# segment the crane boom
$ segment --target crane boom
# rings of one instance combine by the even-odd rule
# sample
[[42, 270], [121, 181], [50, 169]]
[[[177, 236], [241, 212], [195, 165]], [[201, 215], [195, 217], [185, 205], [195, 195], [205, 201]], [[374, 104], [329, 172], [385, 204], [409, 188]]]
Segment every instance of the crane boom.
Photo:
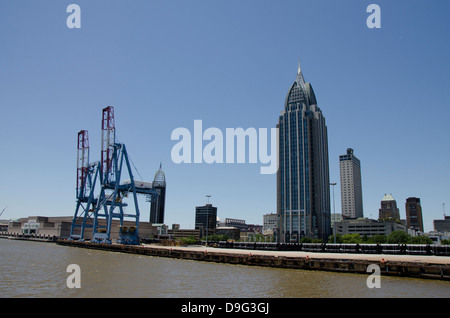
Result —
[[0, 212], [0, 216], [1, 216], [8, 206], [7, 206]]

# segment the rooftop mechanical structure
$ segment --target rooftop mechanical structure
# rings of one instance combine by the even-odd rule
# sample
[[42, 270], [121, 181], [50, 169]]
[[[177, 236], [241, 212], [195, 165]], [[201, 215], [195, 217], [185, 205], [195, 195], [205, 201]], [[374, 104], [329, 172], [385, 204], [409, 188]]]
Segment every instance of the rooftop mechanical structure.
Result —
[[[115, 133], [114, 110], [113, 106], [107, 106], [102, 113], [102, 136], [101, 161], [89, 164], [89, 148], [88, 133], [85, 129], [78, 133], [77, 185], [77, 201], [75, 213], [72, 223], [70, 239], [85, 241], [85, 230], [92, 229], [92, 241], [96, 243], [112, 243], [111, 235], [113, 219], [119, 219], [119, 238], [116, 243], [123, 244], [140, 244], [139, 223], [140, 213], [137, 195], [143, 195], [154, 200], [158, 199], [159, 192], [153, 188], [152, 183], [135, 180], [133, 174], [125, 144], [115, 142]], [[135, 206], [132, 212], [125, 213], [124, 208], [129, 205], [125, 202], [126, 197], [131, 197]], [[124, 218], [133, 219], [135, 226], [124, 227]], [[130, 179], [121, 181], [127, 172]], [[96, 184], [99, 184], [100, 192], [96, 195]], [[79, 235], [75, 234], [80, 227]]]

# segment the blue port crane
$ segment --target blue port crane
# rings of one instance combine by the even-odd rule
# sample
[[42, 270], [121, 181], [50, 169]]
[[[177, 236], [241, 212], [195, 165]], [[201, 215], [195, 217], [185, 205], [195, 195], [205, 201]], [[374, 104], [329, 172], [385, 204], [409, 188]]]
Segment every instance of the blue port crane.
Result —
[[[140, 213], [137, 195], [141, 194], [153, 198], [158, 197], [158, 192], [147, 182], [140, 182], [137, 187], [133, 174], [128, 153], [125, 144], [115, 142], [114, 110], [111, 105], [103, 109], [102, 120], [102, 140], [101, 161], [89, 165], [89, 148], [86, 131], [80, 131], [78, 141], [77, 194], [77, 204], [75, 213], [72, 223], [70, 238], [85, 241], [84, 232], [87, 228], [92, 228], [92, 242], [112, 244], [112, 234], [115, 229], [112, 227], [114, 218], [119, 221], [118, 237], [117, 244], [140, 244], [139, 229], [139, 223]], [[134, 205], [134, 210], [130, 213], [125, 213], [124, 208], [129, 205], [123, 200], [131, 195]], [[125, 218], [133, 218], [133, 226], [124, 226]], [[96, 182], [100, 184], [100, 192], [98, 196], [95, 195]], [[128, 172], [129, 180], [123, 181], [124, 174]], [[75, 235], [75, 228], [80, 228], [80, 235]]]
[[[98, 200], [95, 197], [95, 187], [97, 183], [99, 172], [99, 164], [98, 162], [91, 164], [89, 162], [89, 139], [87, 130], [82, 130], [78, 133], [77, 146], [77, 181], [76, 196], [77, 200], [75, 212], [71, 227], [70, 239], [76, 239], [84, 241], [85, 237], [86, 229], [93, 228], [93, 213]], [[79, 231], [75, 230], [79, 227]]]

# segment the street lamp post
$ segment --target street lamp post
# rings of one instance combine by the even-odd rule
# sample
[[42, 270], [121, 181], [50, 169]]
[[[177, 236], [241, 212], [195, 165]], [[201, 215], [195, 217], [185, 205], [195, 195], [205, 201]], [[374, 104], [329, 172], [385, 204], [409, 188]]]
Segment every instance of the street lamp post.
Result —
[[334, 221], [333, 228], [334, 242], [336, 245], [336, 222], [335, 205], [335, 197], [334, 190], [336, 183], [330, 183], [330, 184], [333, 188], [333, 207]]

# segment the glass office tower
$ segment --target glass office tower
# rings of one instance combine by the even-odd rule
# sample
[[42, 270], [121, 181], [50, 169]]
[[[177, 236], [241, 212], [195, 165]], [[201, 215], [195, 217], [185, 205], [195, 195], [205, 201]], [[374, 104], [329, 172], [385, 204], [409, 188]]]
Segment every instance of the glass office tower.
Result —
[[331, 233], [330, 214], [329, 164], [328, 153], [327, 129], [324, 116], [318, 106], [314, 92], [310, 83], [305, 83], [299, 63], [297, 77], [289, 90], [285, 102], [284, 109], [281, 113], [277, 127], [279, 128], [279, 144], [278, 155], [279, 169], [277, 175], [277, 213], [279, 217], [278, 233], [277, 234], [279, 242], [299, 242], [304, 237], [326, 241]]

